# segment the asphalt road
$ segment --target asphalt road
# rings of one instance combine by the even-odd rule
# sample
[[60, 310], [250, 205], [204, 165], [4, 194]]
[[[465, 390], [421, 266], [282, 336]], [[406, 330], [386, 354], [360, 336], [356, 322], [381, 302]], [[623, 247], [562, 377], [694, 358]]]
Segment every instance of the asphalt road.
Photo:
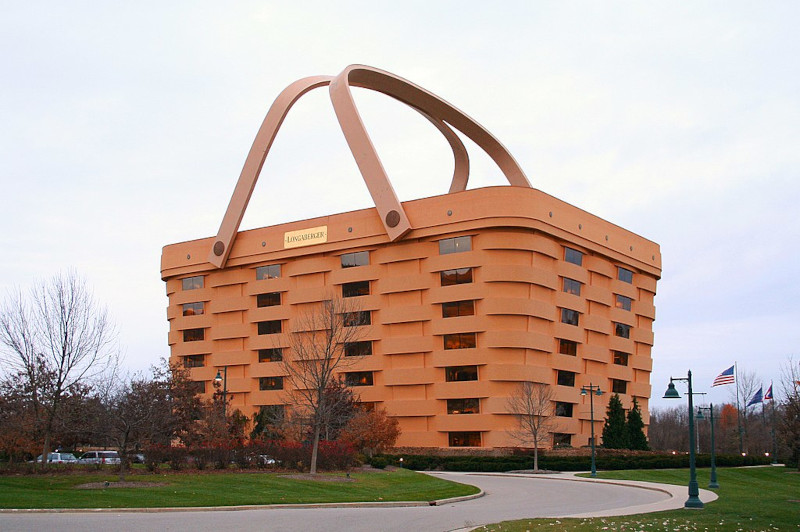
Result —
[[[651, 484], [649, 488], [599, 481], [577, 481], [567, 476], [533, 476], [455, 473], [435, 473], [440, 477], [477, 486], [484, 490], [485, 496], [471, 500], [432, 506], [402, 507], [266, 508], [227, 511], [215, 510], [152, 512], [82, 512], [0, 513], [0, 532], [29, 531], [89, 532], [100, 531], [217, 531], [309, 531], [326, 530], [408, 532], [423, 531], [452, 531], [505, 520], [532, 517], [553, 517], [601, 515], [614, 515], [681, 507], [685, 499], [685, 489]], [[704, 489], [700, 497], [705, 501], [716, 497]]]

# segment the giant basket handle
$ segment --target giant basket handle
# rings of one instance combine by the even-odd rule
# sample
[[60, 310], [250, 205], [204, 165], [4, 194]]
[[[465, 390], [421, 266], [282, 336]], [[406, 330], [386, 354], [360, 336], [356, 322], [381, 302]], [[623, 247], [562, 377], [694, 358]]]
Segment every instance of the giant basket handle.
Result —
[[289, 110], [302, 95], [316, 88], [330, 85], [330, 95], [338, 120], [389, 236], [392, 241], [399, 239], [412, 228], [388, 178], [353, 101], [350, 85], [378, 91], [390, 96], [412, 107], [434, 124], [445, 137], [453, 150], [455, 163], [450, 193], [466, 189], [469, 169], [468, 155], [462, 142], [445, 122], [450, 123], [481, 147], [497, 163], [511, 185], [531, 187], [520, 167], [501, 143], [475, 121], [442, 99], [410, 82], [385, 71], [361, 65], [351, 65], [335, 78], [328, 76], [316, 76], [304, 78], [291, 84], [278, 96], [268, 112], [256, 136], [243, 168], [209, 256], [209, 262], [220, 268], [224, 267], [231, 250], [235, 237], [266, 157], [278, 131]]

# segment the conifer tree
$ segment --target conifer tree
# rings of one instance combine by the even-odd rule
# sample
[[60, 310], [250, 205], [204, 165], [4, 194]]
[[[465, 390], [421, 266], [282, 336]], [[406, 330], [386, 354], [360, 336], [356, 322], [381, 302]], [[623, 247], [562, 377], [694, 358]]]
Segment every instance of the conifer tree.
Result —
[[633, 398], [632, 408], [628, 411], [626, 427], [628, 448], [634, 450], [649, 450], [648, 442], [643, 430], [644, 426], [640, 409], [636, 398]]
[[602, 433], [603, 447], [609, 449], [623, 449], [628, 448], [625, 411], [624, 410], [618, 394], [614, 394], [610, 399], [608, 405], [606, 418]]

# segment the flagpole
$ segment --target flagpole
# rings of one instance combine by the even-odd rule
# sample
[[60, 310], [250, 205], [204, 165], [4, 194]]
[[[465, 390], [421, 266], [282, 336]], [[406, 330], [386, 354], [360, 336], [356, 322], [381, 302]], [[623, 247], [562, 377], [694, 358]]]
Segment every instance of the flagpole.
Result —
[[763, 399], [763, 395], [762, 397], [762, 403], [761, 401], [762, 407], [762, 426], [765, 431], [766, 427], [766, 421], [765, 406], [765, 402]]
[[778, 465], [777, 452], [776, 427], [775, 424], [775, 405], [773, 385], [772, 381], [770, 385], [771, 405], [771, 424], [772, 448], [772, 465]]
[[744, 453], [743, 444], [743, 435], [741, 419], [741, 414], [739, 398], [739, 389], [738, 370], [738, 366], [736, 361], [734, 367], [734, 381], [736, 392], [737, 421], [739, 437], [739, 449], [740, 455]]

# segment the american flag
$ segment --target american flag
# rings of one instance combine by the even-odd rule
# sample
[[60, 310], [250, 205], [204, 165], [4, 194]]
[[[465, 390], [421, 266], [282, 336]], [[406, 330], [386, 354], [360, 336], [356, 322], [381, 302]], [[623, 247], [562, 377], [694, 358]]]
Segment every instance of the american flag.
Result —
[[735, 380], [734, 370], [735, 366], [731, 366], [731, 367], [725, 370], [718, 376], [713, 380], [712, 387], [720, 385], [734, 384]]

